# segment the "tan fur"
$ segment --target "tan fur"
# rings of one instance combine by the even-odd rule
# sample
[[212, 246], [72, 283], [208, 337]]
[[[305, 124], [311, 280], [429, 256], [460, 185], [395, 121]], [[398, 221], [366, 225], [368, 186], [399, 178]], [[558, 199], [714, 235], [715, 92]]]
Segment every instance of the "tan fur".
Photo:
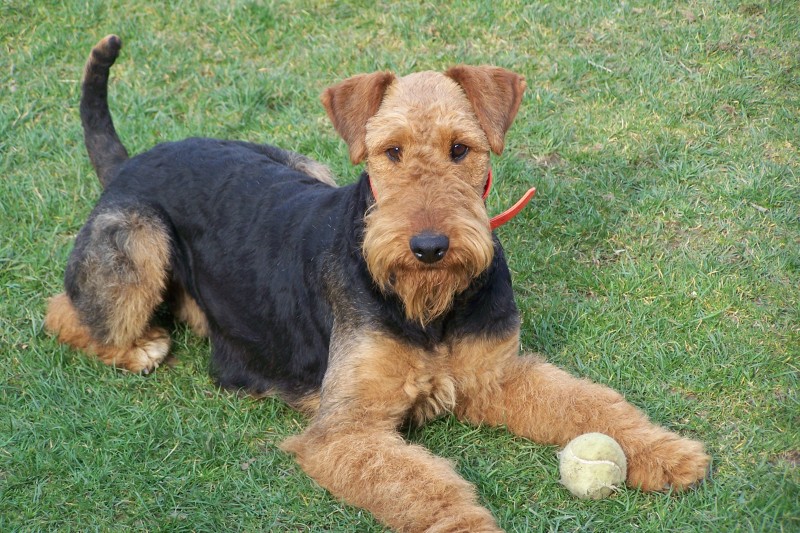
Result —
[[[355, 113], [343, 114], [334, 106], [328, 105], [327, 109], [339, 131], [357, 153], [367, 153], [367, 167], [378, 200], [366, 218], [364, 255], [373, 278], [385, 291], [397, 294], [403, 302], [408, 319], [425, 324], [449, 310], [454, 296], [465, 289], [475, 276], [487, 268], [493, 257], [491, 233], [482, 195], [488, 174], [490, 143], [463, 89], [453, 80], [439, 73], [423, 72], [395, 79], [385, 89], [380, 107], [369, 117]], [[448, 235], [451, 245], [443, 261], [430, 265], [419, 262], [409, 250], [409, 239], [424, 230]], [[344, 83], [326, 90], [326, 102], [351, 101], [365, 92], [365, 83], [373, 92], [381, 89], [388, 78], [358, 78], [352, 83]], [[452, 162], [450, 152], [454, 144], [467, 145], [471, 153], [461, 162]], [[391, 161], [384, 152], [394, 146], [402, 148], [402, 161]], [[513, 117], [516, 109], [506, 111]]]
[[355, 164], [361, 162], [366, 155], [366, 148], [364, 140], [366, 122], [379, 108], [386, 88], [395, 79], [393, 74], [386, 72], [371, 73], [355, 76], [327, 89], [321, 96], [321, 100], [336, 130], [348, 144], [351, 161]]
[[209, 336], [209, 328], [207, 318], [195, 300], [181, 287], [174, 283], [170, 285], [169, 294], [170, 307], [174, 316], [179, 320], [187, 324], [193, 332], [197, 335], [205, 337]]
[[292, 407], [302, 413], [308, 416], [313, 416], [318, 412], [320, 403], [320, 395], [318, 391], [309, 394], [292, 402], [290, 402]]
[[292, 152], [287, 152], [290, 156], [287, 165], [308, 175], [322, 182], [335, 187], [337, 186], [335, 179], [329, 167], [308, 157]]
[[77, 312], [66, 294], [62, 293], [50, 299], [44, 327], [61, 342], [96, 356], [105, 363], [134, 373], [149, 372], [158, 367], [168, 353], [170, 342], [167, 332], [161, 328], [152, 327], [141, 333], [139, 337], [124, 345], [109, 345], [96, 340], [91, 334], [88, 328], [81, 323]]
[[[425, 324], [449, 310], [454, 296], [465, 289], [475, 277], [487, 268], [493, 257], [493, 247], [485, 209], [479, 196], [471, 187], [454, 179], [449, 186], [435, 181], [428, 186], [410, 182], [404, 189], [386, 186], [379, 205], [368, 214], [363, 248], [366, 261], [373, 278], [387, 292], [395, 292], [404, 303], [407, 318]], [[431, 230], [447, 234], [450, 240], [450, 248], [442, 261], [432, 265], [423, 265], [412, 255], [408, 244], [412, 236], [423, 230]], [[408, 196], [410, 190], [418, 192]]]
[[476, 424], [502, 425], [515, 433], [541, 443], [562, 445], [582, 433], [597, 431], [609, 434], [621, 444], [629, 460], [628, 484], [646, 490], [685, 489], [704, 477], [709, 461], [700, 443], [678, 436], [651, 423], [644, 414], [611, 389], [572, 376], [534, 356], [519, 357], [517, 334], [501, 339], [466, 338], [430, 353], [385, 336], [346, 329], [334, 332], [331, 350], [331, 365], [325, 379], [319, 410], [309, 427], [301, 435], [288, 439], [281, 447], [295, 455], [302, 468], [321, 485], [343, 500], [369, 510], [380, 520], [398, 531], [494, 531], [498, 528], [489, 515], [477, 505], [472, 486], [460, 479], [447, 462], [433, 457], [421, 448], [404, 443], [395, 428], [407, 417], [419, 424], [452, 410], [460, 419]]
[[391, 428], [401, 424], [407, 416], [419, 424], [451, 411], [455, 404], [455, 385], [447, 369], [448, 364], [446, 351], [429, 352], [376, 333], [353, 331], [343, 334], [336, 330], [331, 346], [330, 365], [323, 383], [323, 395], [325, 402], [321, 404], [321, 416], [329, 416], [331, 408], [338, 412], [338, 405], [347, 404], [347, 413], [362, 411], [365, 417], [370, 418], [386, 419]]
[[86, 282], [83, 290], [94, 294], [106, 315], [107, 326], [103, 342], [110, 345], [125, 346], [137, 339], [144, 333], [154, 309], [162, 301], [167, 282], [170, 248], [166, 229], [152, 217], [145, 217], [134, 211], [120, 212], [114, 211], [99, 214], [92, 224], [91, 241], [102, 245], [90, 246], [82, 266]]
[[298, 398], [288, 398], [277, 389], [271, 388], [257, 393], [249, 393], [250, 396], [257, 399], [272, 398], [277, 398], [282, 400], [292, 407], [292, 408], [309, 417], [313, 417], [319, 411], [320, 397], [319, 391], [314, 391]]
[[336, 496], [352, 504], [366, 508], [380, 520], [397, 531], [500, 531], [490, 514], [477, 503], [474, 488], [458, 476], [447, 461], [433, 456], [423, 448], [405, 443], [395, 429], [409, 413], [419, 423], [452, 410], [455, 400], [455, 385], [447, 370], [447, 353], [427, 353], [386, 337], [352, 331], [337, 331], [331, 354], [331, 366], [325, 378], [320, 409], [310, 426], [303, 433], [284, 442], [281, 448], [294, 454], [304, 471]]
[[405, 532], [490, 532], [501, 531], [488, 511], [478, 504], [473, 487], [457, 475], [449, 461], [434, 456], [420, 446], [407, 444], [397, 433], [366, 427], [360, 430], [349, 424], [343, 427], [314, 426], [299, 436], [288, 439], [282, 445], [283, 449], [294, 454], [303, 470], [334, 495], [354, 505], [368, 509], [376, 518], [396, 531]]
[[563, 446], [578, 435], [589, 432], [601, 432], [609, 435], [620, 443], [628, 459], [628, 484], [645, 490], [686, 489], [704, 476], [710, 462], [701, 443], [680, 437], [650, 422], [644, 413], [629, 403], [617, 392], [607, 387], [577, 378], [535, 356], [518, 357], [517, 338], [513, 337], [494, 345], [466, 340], [454, 349], [454, 371], [459, 386], [456, 413], [460, 418], [473, 423], [505, 426], [514, 433], [538, 442]]
[[123, 209], [98, 214], [88, 227], [90, 244], [83, 255], [75, 259], [73, 267], [79, 271], [82, 282], [80, 302], [72, 302], [65, 293], [51, 299], [46, 320], [47, 329], [62, 341], [97, 356], [104, 362], [132, 372], [148, 372], [156, 368], [167, 355], [170, 340], [163, 329], [150, 327], [150, 319], [156, 307], [162, 302], [167, 283], [170, 251], [168, 233], [158, 219], [133, 209]]
[[459, 65], [446, 70], [445, 75], [453, 79], [462, 87], [474, 109], [481, 126], [486, 133], [492, 149], [496, 154], [501, 154], [504, 148], [504, 140], [505, 134], [513, 121], [519, 108], [526, 85], [524, 78], [498, 67], [475, 67], [463, 65]]

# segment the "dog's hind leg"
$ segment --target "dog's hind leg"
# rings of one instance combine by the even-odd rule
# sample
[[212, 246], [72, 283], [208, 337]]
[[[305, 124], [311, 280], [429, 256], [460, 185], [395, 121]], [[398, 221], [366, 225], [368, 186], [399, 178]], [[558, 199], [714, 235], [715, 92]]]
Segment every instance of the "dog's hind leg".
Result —
[[170, 238], [165, 224], [153, 210], [144, 206], [99, 208], [80, 232], [68, 264], [65, 279], [66, 292], [53, 297], [49, 304], [44, 326], [61, 341], [97, 356], [104, 362], [134, 372], [148, 372], [157, 367], [166, 356], [169, 348], [169, 338], [166, 331], [150, 324], [154, 310], [162, 301], [168, 280], [170, 263]]
[[184, 323], [198, 336], [205, 337], [209, 337], [209, 327], [207, 318], [195, 299], [191, 296], [187, 290], [176, 281], [173, 280], [169, 285], [167, 297], [171, 311], [175, 318]]

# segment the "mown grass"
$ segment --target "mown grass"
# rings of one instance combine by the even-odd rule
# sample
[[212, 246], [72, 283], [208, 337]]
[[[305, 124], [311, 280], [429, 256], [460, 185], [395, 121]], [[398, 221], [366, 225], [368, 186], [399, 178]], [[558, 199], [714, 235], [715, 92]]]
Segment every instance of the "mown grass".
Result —
[[800, 529], [798, 363], [800, 352], [800, 37], [800, 6], [789, 1], [523, 3], [500, 0], [436, 6], [423, 3], [328, 2], [9, 1], [0, 4], [0, 344], [0, 530], [141, 530], [382, 531], [367, 513], [339, 503], [310, 481], [275, 444], [301, 429], [305, 420], [275, 400], [256, 401], [218, 391], [207, 378], [208, 345], [180, 328], [175, 335], [176, 364], [145, 378], [120, 373], [57, 344], [41, 331], [46, 298], [60, 290], [66, 256], [100, 189], [85, 156], [77, 112], [78, 84], [86, 54], [99, 38], [114, 31], [125, 39], [123, 55], [113, 72], [111, 100], [120, 135], [132, 153], [161, 142], [195, 134], [271, 142], [326, 161], [346, 183], [357, 175], [316, 98], [325, 86], [359, 71], [441, 69], [458, 62], [498, 64], [524, 74], [530, 85], [504, 154], [494, 162], [497, 185], [488, 203], [495, 213], [533, 183], [540, 191], [530, 208], [500, 232], [514, 273], [525, 347], [574, 372], [616, 387], [663, 425], [705, 441], [715, 460], [712, 479], [697, 490], [683, 495], [645, 495], [630, 489], [600, 503], [575, 500], [558, 483], [556, 452], [496, 429], [467, 427], [448, 417], [407, 435], [453, 461], [506, 529], [513, 531], [795, 531]]

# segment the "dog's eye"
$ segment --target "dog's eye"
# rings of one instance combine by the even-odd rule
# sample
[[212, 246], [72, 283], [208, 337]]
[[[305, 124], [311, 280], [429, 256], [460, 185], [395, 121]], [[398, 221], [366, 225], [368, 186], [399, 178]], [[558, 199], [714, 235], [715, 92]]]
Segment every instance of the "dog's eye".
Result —
[[402, 154], [402, 148], [395, 146], [386, 150], [386, 154], [389, 159], [394, 162], [399, 162], [401, 158]]
[[450, 150], [450, 155], [451, 159], [455, 162], [459, 162], [464, 159], [468, 152], [469, 152], [469, 148], [465, 145], [456, 143], [458, 144], [453, 144]]

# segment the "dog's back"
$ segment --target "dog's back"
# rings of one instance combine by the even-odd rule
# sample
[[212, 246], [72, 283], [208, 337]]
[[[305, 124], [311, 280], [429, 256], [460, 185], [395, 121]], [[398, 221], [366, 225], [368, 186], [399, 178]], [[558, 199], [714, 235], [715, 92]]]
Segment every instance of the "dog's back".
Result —
[[214, 347], [213, 368], [221, 385], [263, 395], [270, 389], [291, 396], [318, 389], [326, 368], [332, 316], [328, 302], [322, 298], [326, 255], [345, 238], [350, 238], [354, 221], [347, 220], [356, 184], [337, 189], [284, 164], [284, 151], [273, 147], [240, 142], [197, 138], [160, 145], [121, 164], [97, 208], [137, 199], [163, 215], [171, 229], [173, 282], [184, 288], [206, 314]]
[[[178, 303], [174, 311], [177, 317], [191, 316], [213, 340], [212, 367], [221, 385], [257, 394], [278, 393], [292, 403], [318, 390], [326, 369], [332, 320], [330, 304], [322, 297], [325, 256], [345, 236], [352, 241], [352, 224], [347, 219], [357, 195], [366, 206], [367, 184], [337, 188], [326, 167], [299, 154], [268, 145], [200, 138], [164, 143], [131, 158], [116, 133], [107, 102], [109, 71], [118, 55], [122, 44], [117, 36], [107, 36], [91, 51], [82, 85], [81, 114], [87, 151], [105, 191], [78, 237], [66, 269], [66, 294], [53, 298], [47, 327], [71, 344], [97, 354], [104, 361], [135, 371], [150, 372], [166, 355], [170, 343], [167, 333], [149, 322], [155, 309], [168, 294]], [[358, 252], [358, 242], [347, 246]]]

